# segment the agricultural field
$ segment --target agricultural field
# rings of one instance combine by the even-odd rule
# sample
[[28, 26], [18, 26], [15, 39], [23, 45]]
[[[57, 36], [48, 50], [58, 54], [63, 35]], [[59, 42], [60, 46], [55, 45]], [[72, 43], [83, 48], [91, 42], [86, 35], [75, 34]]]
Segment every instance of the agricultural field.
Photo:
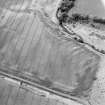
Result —
[[[90, 97], [91, 91], [93, 87], [94, 82], [98, 79], [97, 73], [99, 72], [99, 65], [101, 60], [101, 56], [96, 53], [94, 52], [96, 51], [91, 50], [83, 44], [81, 44], [75, 40], [74, 39], [65, 37], [65, 34], [60, 31], [60, 30], [55, 23], [51, 24], [50, 20], [43, 15], [42, 11], [35, 10], [31, 8], [30, 10], [31, 3], [26, 3], [29, 1], [21, 0], [14, 1], [10, 0], [7, 2], [5, 2], [1, 0], [0, 2], [2, 2], [0, 12], [0, 67], [1, 71], [6, 73], [9, 74], [11, 73], [12, 75], [16, 74], [19, 78], [22, 73], [23, 76], [27, 76], [27, 74], [29, 79], [35, 80], [42, 86], [49, 88], [56, 91], [63, 92], [68, 95], [85, 100]], [[34, 105], [36, 101], [33, 99], [33, 95], [29, 92], [19, 87], [18, 86], [19, 90], [13, 90], [18, 93], [13, 93], [13, 95], [15, 94], [17, 98], [15, 99], [16, 105], [27, 105], [31, 104]], [[6, 94], [11, 91], [11, 95], [12, 94], [12, 90], [5, 89], [9, 92], [6, 92], [3, 93], [6, 97], [6, 99], [2, 102], [1, 103], [9, 105], [15, 104], [13, 102], [8, 100], [8, 98]], [[42, 101], [43, 105], [47, 101]], [[37, 101], [41, 102], [39, 97]], [[44, 98], [42, 98], [42, 100], [47, 100]], [[11, 89], [13, 88], [9, 88], [7, 85], [7, 88]], [[27, 96], [25, 99], [23, 97]], [[61, 104], [56, 104], [59, 105], [63, 105]], [[28, 99], [30, 100], [32, 101], [28, 101]], [[10, 102], [10, 104], [6, 103]], [[2, 94], [2, 91], [1, 92], [0, 94]], [[53, 27], [56, 26], [55, 28]], [[24, 95], [27, 94], [29, 95]], [[32, 102], [34, 103], [29, 103]]]

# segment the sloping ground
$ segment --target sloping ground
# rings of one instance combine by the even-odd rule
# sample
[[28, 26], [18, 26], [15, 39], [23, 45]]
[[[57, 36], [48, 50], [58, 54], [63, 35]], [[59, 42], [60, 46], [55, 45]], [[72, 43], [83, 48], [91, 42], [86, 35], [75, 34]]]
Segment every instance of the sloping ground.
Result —
[[[105, 65], [104, 67], [105, 63], [105, 57], [103, 57], [105, 53], [103, 53], [102, 59], [104, 60], [100, 63], [102, 63], [102, 66], [100, 70], [97, 75], [98, 75], [98, 79], [95, 83], [92, 89], [90, 97], [87, 99], [91, 102], [90, 103], [89, 105], [104, 105], [105, 103]], [[91, 12], [89, 11], [84, 10], [87, 8], [89, 8], [86, 10], [90, 9], [90, 8], [92, 4], [90, 4], [91, 5], [87, 7], [88, 4], [86, 3], [90, 1], [90, 3], [92, 2], [96, 5], [94, 6], [93, 7], [95, 10], [97, 7], [95, 8], [95, 6], [98, 5], [99, 5], [98, 3], [96, 4], [96, 2], [93, 2], [94, 1], [96, 0], [89, 1], [91, 0], [88, 0], [84, 1], [86, 0], [81, 1], [83, 0], [78, 0], [78, 4], [79, 2], [80, 4], [77, 9], [77, 12], [78, 10], [77, 14], [81, 12], [80, 16], [81, 14], [81, 16], [83, 15], [84, 17], [84, 14], [82, 14], [83, 12], [84, 11], [87, 16], [87, 12]], [[104, 30], [105, 30], [104, 26], [105, 27], [103, 24], [105, 23], [103, 19], [102, 21], [101, 18], [104, 17], [99, 15], [98, 17], [100, 17], [100, 19], [96, 21], [98, 22], [96, 23], [97, 24], [93, 23], [94, 28], [100, 29], [101, 32], [102, 27], [103, 29]], [[90, 30], [86, 31], [85, 26], [85, 24], [82, 24], [82, 21], [81, 23], [82, 25], [81, 30], [80, 30], [79, 30], [81, 34], [79, 34], [84, 36], [84, 33], [81, 32], [85, 32], [86, 32], [86, 36], [88, 36], [88, 32], [90, 32]], [[99, 34], [100, 33], [96, 31], [98, 31], [100, 30], [94, 31], [96, 30], [92, 30], [92, 28], [89, 26], [88, 30], [89, 29], [91, 28], [91, 30], [94, 32], [90, 35], [93, 35], [95, 32], [101, 37], [102, 33]], [[100, 41], [101, 43], [103, 39], [104, 41], [104, 36], [101, 41], [97, 40], [97, 44], [98, 46]], [[88, 22], [88, 17], [87, 20], [86, 22], [85, 20], [86, 18], [82, 17], [80, 21], [83, 19], [84, 19], [85, 22], [89, 23]], [[80, 28], [80, 25], [79, 27], [77, 23], [76, 23], [74, 27], [74, 28], [78, 26], [78, 28]], [[101, 48], [103, 46], [104, 49], [104, 43], [102, 43], [99, 48]], [[103, 13], [104, 16], [104, 11], [102, 9], [101, 12], [98, 14]], [[88, 14], [95, 15], [95, 12], [94, 14], [90, 13]], [[100, 26], [98, 23], [99, 22], [102, 24]], [[72, 10], [75, 12], [76, 12], [76, 9]], [[82, 11], [80, 10], [82, 7]], [[86, 5], [81, 4], [83, 3]], [[84, 29], [85, 30], [83, 31], [82, 31], [83, 29]], [[101, 9], [97, 10], [99, 11]], [[70, 10], [71, 14], [72, 14], [72, 13]], [[104, 50], [101, 51], [104, 52]], [[77, 19], [78, 21], [78, 16]], [[92, 41], [94, 40], [93, 38]], [[102, 6], [99, 7], [100, 8]], [[70, 26], [69, 24], [68, 26]], [[95, 28], [95, 26], [96, 24], [96, 26]], [[72, 21], [71, 22], [72, 24]], [[78, 35], [78, 32], [77, 33]], [[94, 45], [95, 47], [95, 44]]]
[[[98, 66], [100, 58], [100, 57], [95, 54], [84, 47], [77, 42], [70, 39], [59, 38], [56, 31], [55, 32], [47, 28], [45, 24], [41, 22], [41, 18], [38, 16], [41, 14], [36, 11], [22, 11], [12, 10], [8, 8], [8, 10], [4, 8], [3, 10], [2, 8], [2, 12], [0, 15], [0, 65], [2, 72], [5, 68], [6, 73], [12, 72], [12, 74], [17, 74], [17, 76], [24, 75], [28, 75], [28, 77], [33, 79], [33, 78], [38, 81], [39, 80], [40, 85], [45, 86], [49, 88], [57, 90], [59, 89], [63, 90], [76, 97], [87, 96], [88, 94], [87, 90], [91, 88], [93, 83], [96, 78], [96, 74], [98, 70]], [[20, 9], [24, 7], [21, 4]], [[74, 90], [71, 92], [72, 88]]]

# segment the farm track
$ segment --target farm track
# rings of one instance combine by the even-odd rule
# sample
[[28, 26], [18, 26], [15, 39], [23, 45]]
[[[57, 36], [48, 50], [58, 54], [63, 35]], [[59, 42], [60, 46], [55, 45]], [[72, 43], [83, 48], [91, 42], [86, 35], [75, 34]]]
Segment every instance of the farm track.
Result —
[[[40, 95], [40, 97], [43, 97], [48, 98], [52, 97], [51, 100], [52, 98], [51, 104], [52, 105], [53, 102], [54, 104], [55, 105], [56, 105], [57, 104], [58, 103], [61, 105], [63, 104], [63, 105], [67, 104], [65, 105], [71, 105], [73, 102], [73, 105], [82, 105], [80, 104], [88, 105], [88, 102], [85, 101], [77, 98], [75, 97], [70, 96], [59, 91], [56, 91], [43, 86], [32, 80], [34, 79], [27, 76], [23, 75], [25, 74], [21, 75], [22, 74], [18, 75], [17, 74], [13, 75], [12, 73], [7, 73], [5, 69], [3, 70], [2, 68], [0, 71], [0, 83], [2, 84], [2, 81], [4, 81], [4, 83], [9, 81], [12, 83], [9, 85], [13, 86], [12, 85], [14, 86], [15, 84], [16, 88], [21, 88], [25, 90], [27, 90], [31, 92], [33, 94], [35, 93], [36, 95]], [[4, 98], [5, 100], [7, 96], [4, 96]], [[13, 101], [16, 101], [16, 99], [13, 99]], [[0, 100], [1, 101], [2, 101], [1, 97]], [[4, 87], [2, 88], [6, 87], [3, 85]], [[2, 87], [1, 87], [0, 87], [1, 90]], [[56, 98], [57, 95], [58, 98]], [[60, 101], [61, 101], [60, 104], [59, 101]], [[5, 93], [4, 90], [3, 92]], [[55, 103], [55, 102], [56, 100], [56, 104]], [[35, 89], [36, 87], [36, 91]], [[1, 92], [0, 94], [1, 96]], [[9, 93], [8, 95], [10, 95]], [[40, 105], [42, 105], [41, 103]], [[11, 81], [12, 80], [14, 81]], [[8, 83], [7, 84], [8, 86]], [[3, 86], [1, 85], [0, 85], [1, 86]], [[54, 97], [55, 96], [55, 99]]]
[[0, 79], [0, 85], [1, 83], [0, 88], [0, 104], [5, 105], [46, 105], [44, 104], [49, 105], [66, 105], [65, 103], [58, 101], [60, 100], [54, 99], [52, 97], [52, 99], [45, 96], [39, 94], [35, 91], [33, 91], [27, 87], [26, 87], [22, 85], [21, 86], [17, 84], [13, 83], [10, 81], [4, 80], [6, 79]]

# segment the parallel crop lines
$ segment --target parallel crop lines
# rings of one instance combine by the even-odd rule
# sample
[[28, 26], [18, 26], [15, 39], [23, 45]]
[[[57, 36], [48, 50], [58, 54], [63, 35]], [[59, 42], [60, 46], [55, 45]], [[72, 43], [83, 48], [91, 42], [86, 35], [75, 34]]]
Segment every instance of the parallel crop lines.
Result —
[[[37, 34], [39, 33], [37, 33], [39, 29], [37, 29], [42, 27], [39, 25], [41, 23], [38, 23], [38, 20], [36, 16], [35, 16], [33, 20], [32, 26], [31, 27], [28, 33], [27, 34], [27, 38], [25, 39], [23, 47], [21, 51], [20, 55], [19, 59], [20, 57], [19, 61], [19, 65], [20, 63], [19, 68], [21, 65], [22, 69], [24, 66], [26, 66], [30, 65], [30, 62], [27, 63], [27, 65], [25, 65], [26, 60], [27, 60], [27, 56], [29, 55], [31, 46], [35, 36], [36, 39], [38, 36]], [[24, 59], [21, 59], [22, 58]]]
[[[12, 16], [15, 18], [11, 18], [11, 16], [7, 19], [6, 24], [6, 25], [8, 28], [8, 29], [4, 34], [3, 36], [8, 34], [9, 31], [10, 33], [11, 27], [11, 26], [15, 24], [16, 18], [18, 15], [18, 13], [16, 13]], [[5, 54], [3, 55], [6, 55], [6, 59], [9, 57], [7, 56], [8, 54], [8, 50], [11, 50], [9, 48], [10, 46], [8, 45], [11, 45], [11, 40], [9, 40], [9, 44], [8, 42], [5, 50]], [[15, 36], [13, 32], [13, 35], [11, 37], [14, 37]], [[16, 2], [17, 5], [18, 1], [18, 0]], [[9, 37], [9, 36], [10, 35], [6, 36]], [[21, 7], [20, 6], [20, 8], [21, 8]], [[10, 20], [9, 21], [9, 19], [10, 19]], [[13, 38], [11, 38], [11, 39], [12, 39]]]
[[[12, 43], [14, 47], [13, 47], [13, 51], [10, 50], [11, 54], [14, 53], [15, 56], [16, 58], [15, 61], [12, 61], [16, 63], [16, 60], [18, 59], [18, 53], [20, 52], [18, 50], [19, 50], [19, 48], [21, 48], [22, 45], [20, 47], [18, 46], [18, 43], [20, 40], [23, 34], [24, 35], [23, 32], [20, 35], [17, 33], [16, 37], [14, 38], [14, 40], [12, 40]], [[23, 31], [26, 24], [26, 22], [25, 21], [22, 30], [23, 29], [22, 31]], [[12, 56], [13, 58], [10, 58], [10, 61], [14, 60], [14, 57]], [[22, 8], [22, 5], [20, 6], [20, 10]], [[23, 5], [24, 5], [24, 1], [23, 1]], [[19, 36], [18, 38], [17, 36]], [[17, 51], [19, 52], [17, 53]], [[19, 48], [16, 47], [19, 47]], [[17, 21], [17, 19], [16, 20]], [[16, 31], [18, 31], [16, 30]], [[18, 14], [18, 13], [17, 14]], [[23, 17], [24, 18], [24, 17]], [[26, 19], [27, 20], [27, 19]], [[22, 22], [22, 21], [21, 22]], [[21, 24], [21, 23], [20, 23]], [[17, 26], [18, 27], [18, 26]], [[14, 40], [15, 40], [15, 41]], [[13, 41], [14, 41], [14, 42]], [[8, 51], [9, 52], [9, 51]], [[16, 54], [16, 55], [15, 54]]]
[[[37, 44], [40, 39], [43, 28], [43, 26], [41, 22], [39, 20], [37, 16], [36, 15], [36, 20], [34, 22], [30, 32], [29, 35], [29, 36], [33, 35], [32, 36], [31, 38], [30, 36], [31, 40], [29, 40], [29, 37], [28, 39], [29, 41], [27, 41], [26, 40], [26, 45], [25, 46], [27, 47], [23, 47], [27, 50], [23, 52], [26, 53], [25, 56], [23, 63], [24, 64], [23, 67], [27, 68], [25, 67], [29, 68], [27, 70], [31, 72], [30, 69], [31, 71], [31, 66], [33, 65], [34, 62], [34, 66], [35, 65], [38, 65], [36, 64], [35, 63], [34, 61], [33, 63], [33, 59], [37, 59], [33, 56], [36, 55], [36, 51], [37, 53], [36, 49], [33, 53], [34, 48], [37, 47]], [[29, 45], [27, 45], [28, 42], [29, 42]]]
[[26, 22], [24, 30], [20, 37], [18, 39], [16, 43], [16, 48], [15, 46], [14, 52], [18, 54], [17, 55], [16, 64], [17, 64], [20, 57], [22, 51], [24, 47], [25, 39], [26, 41], [29, 35], [30, 30], [34, 20], [34, 18], [28, 18], [30, 19]]

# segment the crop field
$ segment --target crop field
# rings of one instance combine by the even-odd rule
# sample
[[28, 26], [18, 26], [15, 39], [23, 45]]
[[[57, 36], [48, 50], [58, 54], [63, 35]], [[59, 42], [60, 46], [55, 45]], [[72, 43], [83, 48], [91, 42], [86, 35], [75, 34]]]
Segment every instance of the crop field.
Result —
[[[18, 11], [14, 9], [8, 8], [11, 6], [6, 6], [8, 9], [1, 7], [2, 8], [3, 8], [0, 15], [0, 65], [1, 69], [6, 68], [7, 72], [13, 72], [22, 73], [25, 75], [29, 74], [30, 78], [36, 78], [42, 80], [42, 85], [45, 85], [46, 81], [49, 83], [54, 84], [48, 87], [53, 88], [60, 88], [64, 90], [68, 90], [70, 93], [72, 89], [74, 90], [72, 94], [72, 95], [76, 95], [80, 96], [85, 94], [84, 92], [89, 89], [92, 85], [94, 80], [96, 80], [96, 74], [98, 70], [98, 66], [100, 59], [100, 57], [88, 49], [83, 46], [85, 45], [81, 45], [77, 42], [70, 39], [69, 40], [58, 38], [56, 34], [56, 30], [55, 32], [47, 28], [46, 26], [41, 20], [39, 16], [40, 13], [37, 13], [37, 11], [30, 11], [32, 12], [22, 11]], [[23, 5], [20, 5], [19, 8], [21, 10], [23, 7]], [[12, 5], [12, 2], [9, 3]], [[6, 5], [5, 3], [2, 5]]]

